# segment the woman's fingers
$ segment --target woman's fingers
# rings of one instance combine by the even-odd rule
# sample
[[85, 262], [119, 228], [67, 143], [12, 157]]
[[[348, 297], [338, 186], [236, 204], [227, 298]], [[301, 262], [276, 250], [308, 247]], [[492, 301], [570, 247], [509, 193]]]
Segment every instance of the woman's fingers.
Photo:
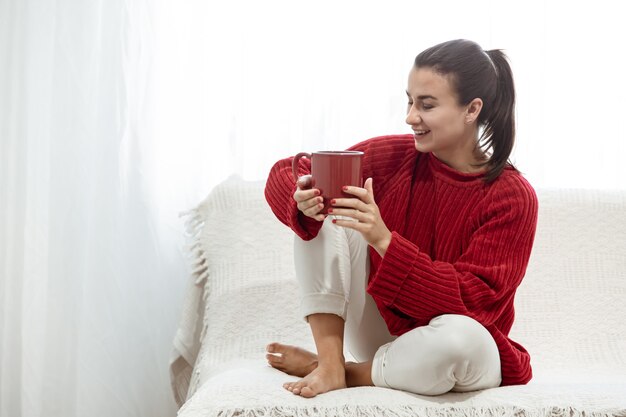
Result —
[[295, 201], [299, 203], [302, 202], [312, 199], [318, 196], [319, 196], [320, 193], [318, 189], [311, 189], [303, 190], [298, 188], [295, 192], [293, 197]]
[[333, 214], [340, 214], [334, 210], [339, 210], [344, 208], [348, 208], [355, 209], [361, 211], [366, 212], [370, 211], [368, 204], [364, 203], [363, 201], [356, 198], [339, 198], [331, 200], [331, 203], [333, 211]]
[[332, 221], [335, 225], [347, 228], [353, 229], [359, 232], [364, 233], [367, 225], [358, 221], [351, 220], [343, 218], [336, 218]]
[[302, 189], [298, 187], [293, 196], [294, 200], [297, 202], [297, 206], [300, 211], [307, 216], [319, 221], [324, 221], [325, 216], [319, 212], [324, 208], [323, 199], [320, 195], [320, 191], [317, 189]]
[[323, 207], [323, 199], [320, 197], [315, 197], [315, 198], [298, 203], [298, 209], [308, 216], [316, 215]]
[[320, 192], [316, 189], [304, 190], [297, 189], [293, 197], [297, 204], [298, 209], [303, 212], [310, 209], [318, 204], [323, 203], [323, 197], [319, 196]]
[[[344, 192], [355, 196], [355, 198], [338, 198], [331, 201], [332, 208], [329, 210], [329, 214], [336, 215], [341, 218], [333, 219], [333, 223], [339, 226], [353, 229], [359, 231], [370, 245], [383, 257], [391, 241], [392, 235], [382, 219], [379, 209], [374, 200], [373, 183], [372, 179], [368, 178], [364, 184], [365, 188], [349, 186], [343, 188]], [[341, 216], [349, 218], [349, 220], [342, 219]]]
[[[356, 198], [340, 198], [334, 199], [332, 203], [333, 207], [329, 213], [352, 218], [358, 220], [363, 219], [365, 215], [374, 211], [375, 204], [373, 194], [372, 180], [369, 177], [364, 184], [365, 188], [350, 186], [343, 187], [344, 192], [352, 195]], [[307, 216], [322, 222], [326, 216], [319, 213], [323, 208], [323, 200], [320, 194], [320, 190], [315, 188], [308, 188], [312, 186], [312, 179], [310, 175], [306, 175], [299, 178], [297, 182], [297, 188], [293, 196], [299, 210]]]
[[[319, 213], [324, 208], [324, 204], [320, 202], [320, 203], [317, 202], [317, 198], [316, 197], [314, 204], [309, 207], [303, 210], [299, 210], [302, 211], [306, 216], [316, 219], [314, 220], [322, 221], [325, 219], [325, 215]], [[317, 197], [320, 198], [321, 200], [321, 197]]]
[[342, 190], [346, 193], [351, 194], [368, 204], [372, 203], [374, 202], [373, 193], [371, 182], [372, 180], [368, 178], [365, 185], [368, 188], [363, 188], [352, 186], [345, 186]]
[[366, 213], [355, 208], [338, 208], [334, 207], [328, 210], [331, 215], [347, 217], [360, 221], [365, 219], [367, 215]]

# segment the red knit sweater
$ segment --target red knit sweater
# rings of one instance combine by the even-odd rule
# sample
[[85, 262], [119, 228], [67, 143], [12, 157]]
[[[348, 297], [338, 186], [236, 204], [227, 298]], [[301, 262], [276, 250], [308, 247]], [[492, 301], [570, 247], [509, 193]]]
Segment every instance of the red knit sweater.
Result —
[[[499, 348], [503, 385], [526, 384], [532, 377], [529, 354], [522, 346], [507, 337], [514, 319], [514, 295], [525, 273], [534, 238], [537, 218], [537, 200], [533, 189], [517, 171], [508, 167], [493, 183], [485, 184], [482, 174], [465, 174], [452, 169], [430, 154], [416, 151], [412, 135], [394, 135], [369, 139], [349, 149], [364, 151], [363, 170], [364, 178], [372, 177], [375, 197], [385, 224], [392, 233], [392, 239], [383, 259], [370, 247], [371, 269], [367, 291], [373, 297], [391, 333], [397, 336], [427, 323], [434, 317], [444, 314], [461, 314], [476, 319], [490, 332]], [[299, 213], [293, 198], [295, 184], [291, 171], [291, 157], [279, 161], [273, 166], [266, 185], [265, 196], [275, 215], [303, 239], [308, 240], [316, 236], [322, 224]], [[310, 160], [300, 159], [301, 176], [310, 172]]]

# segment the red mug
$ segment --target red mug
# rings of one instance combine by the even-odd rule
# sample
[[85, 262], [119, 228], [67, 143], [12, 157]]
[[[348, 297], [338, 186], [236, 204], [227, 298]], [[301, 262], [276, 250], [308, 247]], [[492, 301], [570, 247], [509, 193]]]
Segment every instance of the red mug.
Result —
[[347, 185], [361, 187], [363, 186], [362, 171], [362, 158], [364, 153], [360, 151], [318, 151], [311, 154], [304, 152], [298, 153], [293, 159], [292, 166], [292, 170], [295, 181], [298, 181], [298, 167], [300, 158], [305, 157], [310, 158], [311, 164], [312, 188], [319, 189], [324, 200], [324, 207], [320, 213], [326, 214], [330, 205], [330, 200], [337, 198], [355, 198], [353, 195], [343, 192], [342, 187]]

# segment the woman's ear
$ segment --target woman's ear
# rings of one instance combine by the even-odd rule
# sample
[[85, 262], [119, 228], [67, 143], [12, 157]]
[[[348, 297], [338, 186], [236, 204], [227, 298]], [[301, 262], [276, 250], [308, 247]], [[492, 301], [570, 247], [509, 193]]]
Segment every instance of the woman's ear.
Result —
[[479, 98], [474, 98], [468, 105], [466, 109], [466, 123], [470, 124], [477, 120], [480, 113], [483, 105], [483, 101]]

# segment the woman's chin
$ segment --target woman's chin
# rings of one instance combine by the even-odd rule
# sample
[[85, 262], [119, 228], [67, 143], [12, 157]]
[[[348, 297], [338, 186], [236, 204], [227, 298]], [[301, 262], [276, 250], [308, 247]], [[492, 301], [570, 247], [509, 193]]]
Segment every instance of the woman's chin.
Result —
[[417, 151], [424, 153], [430, 152], [431, 151], [430, 146], [423, 142], [418, 140], [415, 140], [415, 147]]

